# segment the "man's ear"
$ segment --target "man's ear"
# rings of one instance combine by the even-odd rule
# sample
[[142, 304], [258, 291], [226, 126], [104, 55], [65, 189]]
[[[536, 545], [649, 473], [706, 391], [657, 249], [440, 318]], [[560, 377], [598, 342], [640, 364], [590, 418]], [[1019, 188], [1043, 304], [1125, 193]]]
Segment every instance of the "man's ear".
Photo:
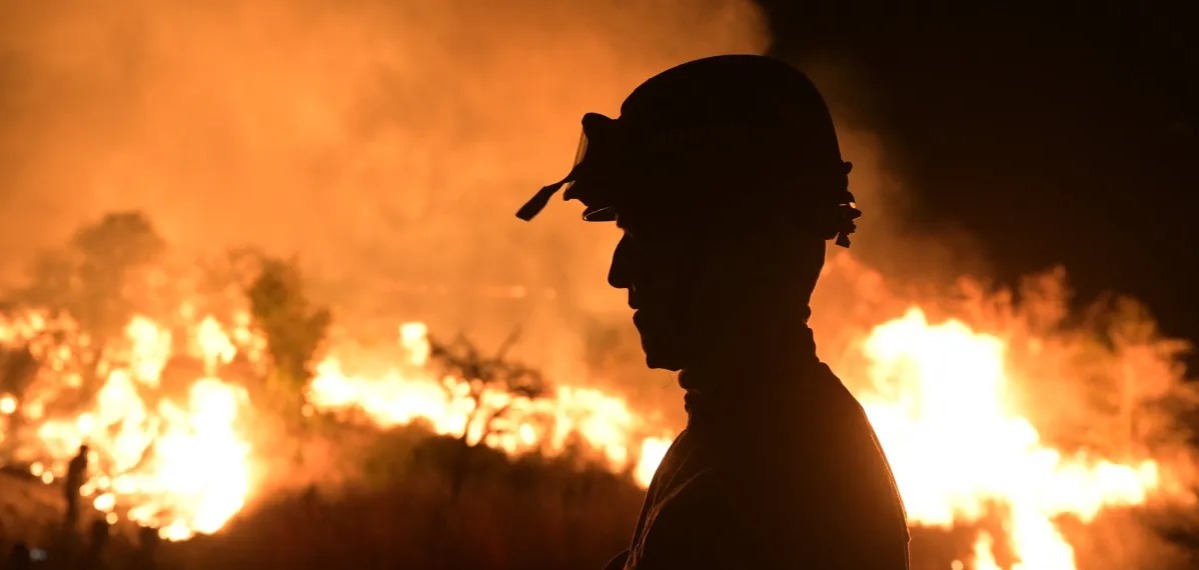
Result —
[[720, 327], [731, 325], [744, 306], [743, 296], [753, 292], [760, 277], [763, 265], [769, 261], [769, 241], [761, 235], [755, 235], [745, 232], [738, 232], [715, 237], [707, 241], [699, 255], [694, 299], [699, 311], [703, 311], [710, 321], [716, 321]]

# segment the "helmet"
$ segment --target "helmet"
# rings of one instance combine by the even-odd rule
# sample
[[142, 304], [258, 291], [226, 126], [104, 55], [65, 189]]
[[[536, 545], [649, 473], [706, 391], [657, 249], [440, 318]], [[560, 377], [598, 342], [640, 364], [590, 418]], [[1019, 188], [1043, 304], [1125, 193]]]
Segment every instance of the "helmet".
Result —
[[780, 60], [758, 55], [723, 55], [687, 62], [654, 76], [635, 89], [622, 104], [619, 119], [588, 112], [582, 119], [583, 132], [573, 168], [561, 181], [542, 188], [516, 215], [529, 221], [559, 189], [565, 188], [564, 199], [578, 199], [585, 205], [585, 221], [612, 221], [617, 214], [679, 219], [718, 217], [723, 220], [746, 219], [779, 210], [846, 246], [859, 212], [849, 191], [847, 175], [852, 165], [842, 160], [831, 116], [817, 89], [803, 73]]

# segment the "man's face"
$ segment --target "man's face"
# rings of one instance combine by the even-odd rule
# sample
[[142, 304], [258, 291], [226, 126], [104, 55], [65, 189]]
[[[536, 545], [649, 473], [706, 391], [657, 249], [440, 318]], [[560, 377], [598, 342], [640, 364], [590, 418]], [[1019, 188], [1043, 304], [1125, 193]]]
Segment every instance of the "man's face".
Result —
[[634, 310], [633, 321], [641, 336], [641, 342], [649, 367], [680, 371], [686, 364], [686, 350], [694, 292], [697, 286], [694, 268], [695, 246], [679, 237], [683, 233], [635, 228], [617, 221], [625, 233], [615, 249], [607, 281], [614, 287], [627, 290], [629, 307]]

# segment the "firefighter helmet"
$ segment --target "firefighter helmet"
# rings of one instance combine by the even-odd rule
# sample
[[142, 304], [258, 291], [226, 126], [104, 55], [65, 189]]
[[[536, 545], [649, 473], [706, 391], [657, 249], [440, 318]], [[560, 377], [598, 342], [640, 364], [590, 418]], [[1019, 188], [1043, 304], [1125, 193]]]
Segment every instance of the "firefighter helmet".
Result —
[[847, 247], [849, 234], [855, 230], [854, 221], [860, 214], [848, 189], [847, 175], [852, 165], [842, 160], [832, 118], [823, 99], [810, 80], [796, 68], [774, 58], [754, 55], [722, 55], [688, 62], [662, 72], [637, 87], [622, 104], [619, 119], [588, 112], [582, 119], [583, 132], [574, 166], [563, 180], [543, 188], [516, 214], [527, 221], [537, 214], [555, 192], [565, 188], [564, 199], [579, 199], [585, 206], [583, 217], [589, 221], [612, 221], [619, 215], [634, 215], [656, 219], [751, 219], [765, 212], [782, 212]]

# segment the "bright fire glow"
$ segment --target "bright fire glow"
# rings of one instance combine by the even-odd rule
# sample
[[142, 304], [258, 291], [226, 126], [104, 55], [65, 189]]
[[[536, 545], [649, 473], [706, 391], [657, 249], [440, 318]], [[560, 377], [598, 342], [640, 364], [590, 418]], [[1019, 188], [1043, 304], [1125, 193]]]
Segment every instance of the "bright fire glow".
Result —
[[[257, 365], [264, 360], [264, 340], [242, 313], [226, 324], [210, 316], [185, 319], [191, 324], [168, 327], [139, 316], [125, 328], [125, 342], [107, 348], [90, 400], [76, 401], [89, 382], [75, 351], [90, 345], [71, 321], [30, 312], [0, 319], [0, 342], [7, 348], [26, 346], [43, 366], [25, 393], [0, 393], [0, 422], [22, 421], [24, 433], [4, 431], [6, 445], [33, 476], [55, 485], [82, 441], [92, 448], [89, 477], [82, 491], [109, 521], [126, 520], [156, 528], [172, 541], [218, 531], [252, 499], [260, 487], [254, 467], [270, 450], [252, 448], [248, 418], [253, 416], [244, 378], [221, 378], [223, 367], [241, 357]], [[1103, 508], [1141, 504], [1160, 489], [1167, 466], [1148, 457], [1117, 461], [1097, 453], [1065, 452], [1047, 443], [1014, 396], [1019, 377], [1007, 338], [976, 331], [958, 319], [933, 322], [916, 306], [901, 317], [869, 327], [850, 343], [867, 365], [847, 382], [864, 406], [892, 463], [912, 524], [946, 528], [999, 518], [1003, 533], [979, 531], [968, 560], [955, 562], [953, 568], [998, 569], [997, 550], [1001, 545], [1019, 560], [1008, 570], [1073, 570], [1075, 551], [1057, 524], [1063, 514], [1089, 523]], [[307, 386], [305, 414], [353, 412], [381, 428], [423, 421], [436, 433], [516, 454], [527, 453], [559, 454], [581, 445], [606, 467], [646, 487], [670, 444], [672, 427], [651, 421], [625, 399], [596, 388], [556, 384], [532, 396], [439, 372], [424, 323], [404, 323], [381, 369], [353, 370], [332, 346]], [[181, 384], [171, 365], [179, 355], [192, 359]]]
[[[877, 326], [862, 347], [872, 366], [870, 374], [875, 389], [858, 394], [888, 454], [912, 523], [950, 527], [956, 521], [977, 521], [987, 514], [988, 501], [1006, 507], [1005, 524], [1021, 570], [1074, 569], [1074, 552], [1052, 520], [1067, 513], [1089, 523], [1104, 506], [1141, 504], [1158, 481], [1158, 465], [1150, 460], [1124, 465], [1080, 454], [1067, 456], [1043, 443], [1036, 429], [1015, 409], [1011, 397], [1004, 342], [993, 336], [976, 333], [959, 321], [929, 324], [923, 312], [913, 308], [902, 318]], [[990, 554], [992, 537], [981, 533], [975, 545], [975, 568], [998, 568]]]
[[380, 374], [356, 375], [344, 373], [338, 360], [332, 357], [321, 363], [308, 391], [308, 402], [318, 409], [333, 411], [352, 409], [362, 410], [378, 425], [391, 426], [409, 423], [419, 418], [429, 423], [437, 434], [463, 436], [472, 445], [481, 443], [514, 454], [538, 451], [549, 454], [561, 453], [574, 437], [579, 437], [591, 448], [598, 451], [611, 469], [621, 471], [632, 468], [638, 482], [646, 486], [669, 441], [663, 435], [651, 436], [643, 435], [650, 429], [622, 399], [595, 389], [558, 385], [549, 395], [531, 398], [513, 394], [497, 386], [486, 386], [473, 398], [470, 383], [460, 378], [438, 375], [425, 366], [429, 359], [430, 347], [423, 323], [406, 323], [400, 327], [400, 347], [403, 353], [398, 366]]
[[[126, 329], [126, 345], [114, 347], [99, 386], [89, 405], [54, 414], [36, 426], [32, 443], [26, 438], [19, 442], [15, 456], [39, 458], [30, 466], [30, 473], [48, 483], [66, 476], [67, 464], [82, 443], [90, 445], [88, 477], [81, 491], [109, 521], [126, 519], [160, 529], [160, 535], [171, 540], [186, 539], [198, 532], [213, 533], [242, 508], [251, 488], [251, 449], [237, 429], [239, 418], [248, 403], [245, 388], [213, 377], [193, 377], [185, 393], [173, 397], [160, 391], [161, 374], [171, 354], [172, 333], [147, 318], [136, 317]], [[32, 420], [69, 399], [53, 373], [49, 379], [38, 377], [21, 407]], [[7, 338], [27, 343], [34, 349], [53, 331], [43, 328], [50, 321], [37, 315], [27, 315], [24, 320], [9, 324]], [[216, 333], [207, 319], [196, 331], [209, 340]], [[54, 353], [66, 362], [70, 356], [60, 345]]]

